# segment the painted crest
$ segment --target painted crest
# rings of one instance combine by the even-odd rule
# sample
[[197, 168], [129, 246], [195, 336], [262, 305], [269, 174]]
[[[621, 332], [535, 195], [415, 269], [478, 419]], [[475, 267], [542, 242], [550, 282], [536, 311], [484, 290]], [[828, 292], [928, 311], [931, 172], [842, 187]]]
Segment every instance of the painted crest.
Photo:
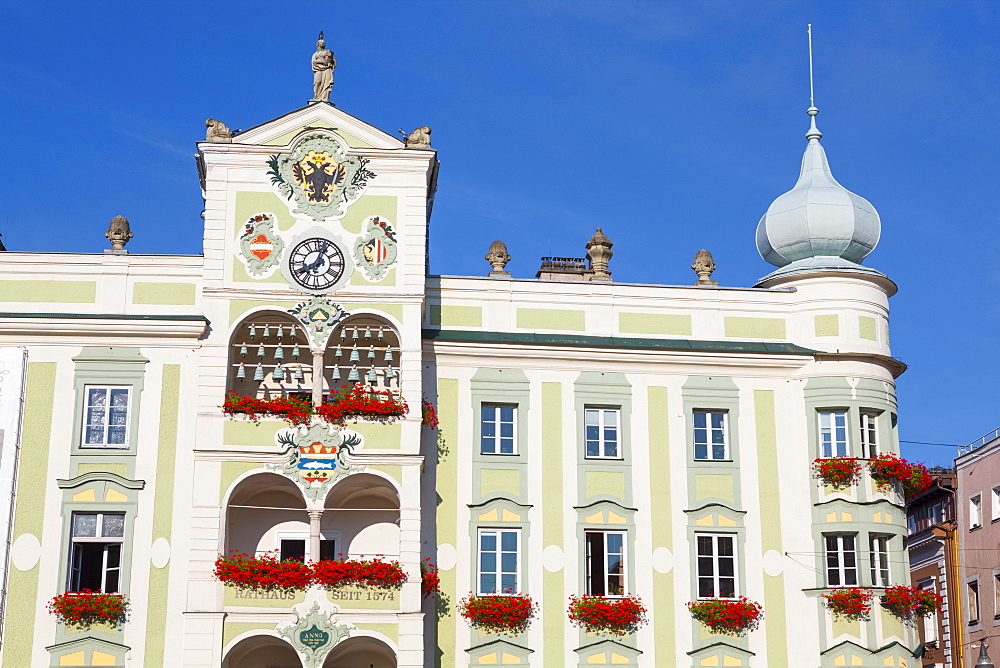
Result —
[[252, 215], [246, 222], [240, 238], [241, 255], [247, 267], [248, 273], [253, 276], [262, 276], [280, 261], [284, 243], [281, 237], [274, 231], [273, 226], [277, 219], [274, 213], [264, 212]]
[[310, 336], [313, 348], [324, 348], [336, 324], [345, 319], [349, 314], [339, 305], [324, 297], [315, 297], [311, 300], [299, 304], [287, 311], [304, 325]]
[[382, 280], [388, 271], [395, 263], [397, 255], [397, 245], [395, 232], [392, 225], [385, 218], [378, 216], [368, 217], [364, 233], [356, 240], [354, 248], [355, 261], [358, 266], [362, 268], [366, 276], [370, 281], [377, 282]]
[[319, 604], [314, 602], [308, 613], [303, 616], [300, 611], [296, 610], [296, 623], [275, 629], [279, 635], [286, 638], [304, 659], [303, 664], [306, 668], [319, 668], [326, 656], [333, 647], [350, 636], [354, 625], [335, 625], [331, 623], [331, 617], [329, 613], [321, 610]]
[[365, 467], [350, 464], [346, 459], [354, 447], [361, 445], [362, 437], [355, 432], [339, 427], [331, 427], [321, 424], [314, 424], [307, 427], [294, 427], [281, 430], [275, 435], [277, 444], [284, 447], [288, 460], [283, 464], [268, 466], [298, 483], [310, 499], [317, 500], [323, 496], [330, 485], [343, 476], [363, 471]]
[[268, 164], [272, 183], [287, 200], [294, 200], [297, 206], [291, 213], [306, 215], [316, 221], [342, 217], [348, 205], [358, 198], [375, 174], [366, 168], [368, 160], [357, 156], [347, 156], [341, 143], [331, 135], [323, 133], [308, 135], [296, 145], [291, 154], [286, 156], [276, 155], [269, 157]]

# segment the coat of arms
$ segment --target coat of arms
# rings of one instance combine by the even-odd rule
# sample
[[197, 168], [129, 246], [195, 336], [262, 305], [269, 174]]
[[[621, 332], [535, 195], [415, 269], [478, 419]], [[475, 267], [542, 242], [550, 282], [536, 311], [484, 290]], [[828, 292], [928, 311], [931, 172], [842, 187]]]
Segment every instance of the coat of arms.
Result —
[[290, 428], [279, 431], [276, 436], [277, 444], [285, 447], [285, 454], [289, 455], [288, 461], [283, 464], [269, 466], [299, 483], [308, 497], [315, 500], [322, 496], [331, 483], [348, 474], [362, 471], [366, 467], [353, 465], [346, 460], [344, 456], [351, 454], [353, 447], [360, 445], [362, 441], [360, 434], [338, 427], [331, 427], [321, 424], [314, 424], [306, 428]]
[[274, 232], [273, 227], [276, 217], [273, 213], [256, 213], [246, 221], [243, 232], [240, 237], [241, 254], [246, 264], [248, 272], [253, 276], [262, 276], [272, 267], [278, 264], [284, 245], [283, 239]]
[[368, 181], [376, 175], [365, 167], [369, 160], [355, 156], [347, 156], [340, 142], [329, 134], [314, 134], [306, 137], [296, 145], [291, 154], [286, 156], [274, 155], [268, 159], [270, 179], [285, 198], [296, 202], [295, 214], [304, 214], [316, 221], [322, 221], [328, 218], [338, 218], [344, 215], [346, 206], [358, 198]]
[[391, 223], [379, 216], [373, 216], [368, 218], [365, 232], [359, 236], [355, 243], [354, 250], [356, 264], [361, 267], [369, 280], [376, 282], [383, 279], [388, 271], [395, 262], [397, 255], [396, 235]]
[[303, 323], [310, 335], [313, 348], [320, 348], [324, 347], [336, 324], [346, 318], [349, 314], [337, 304], [324, 297], [314, 297], [311, 301], [301, 303], [288, 310], [290, 314]]

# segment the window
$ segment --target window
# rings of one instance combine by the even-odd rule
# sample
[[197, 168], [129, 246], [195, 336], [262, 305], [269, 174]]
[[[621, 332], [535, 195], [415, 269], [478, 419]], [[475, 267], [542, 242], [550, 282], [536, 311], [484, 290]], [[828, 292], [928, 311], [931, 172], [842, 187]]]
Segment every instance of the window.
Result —
[[[938, 640], [938, 629], [939, 625], [938, 612], [923, 617], [923, 644], [935, 642]], [[936, 593], [933, 579], [930, 581], [919, 585], [921, 590], [928, 591]]]
[[822, 457], [826, 458], [847, 456], [848, 452], [847, 433], [847, 411], [842, 411], [819, 411], [820, 442]]
[[1000, 519], [1000, 486], [993, 488], [991, 497], [992, 499], [992, 511], [991, 520], [994, 521]]
[[82, 447], [128, 448], [128, 422], [130, 398], [130, 387], [103, 386], [95, 386], [87, 385], [85, 389], [84, 437]]
[[914, 511], [907, 515], [907, 525], [909, 534], [913, 534], [916, 532], [917, 522], [917, 517]]
[[122, 546], [124, 538], [125, 517], [124, 513], [72, 513], [72, 544], [68, 590], [73, 591], [85, 590], [108, 592], [119, 592]]
[[727, 413], [722, 411], [695, 410], [693, 414], [694, 436], [694, 459], [699, 460], [726, 460], [730, 458], [727, 437]]
[[871, 581], [872, 586], [881, 587], [886, 587], [890, 585], [890, 579], [888, 546], [889, 536], [872, 535], [870, 540]]
[[979, 598], [978, 581], [972, 581], [967, 583], [968, 599], [968, 609], [969, 623], [974, 624], [978, 623], [979, 617]]
[[969, 514], [970, 530], [980, 527], [982, 522], [981, 511], [981, 495], [975, 495], [969, 499]]
[[625, 532], [587, 531], [585, 535], [586, 543], [586, 593], [592, 595], [614, 597], [623, 596], [627, 593], [626, 576]]
[[516, 439], [515, 435], [516, 419], [516, 406], [508, 405], [482, 404], [481, 409], [481, 454], [516, 454]]
[[1000, 573], [994, 573], [994, 619], [1000, 619]]
[[858, 585], [855, 534], [834, 534], [825, 536], [827, 583], [829, 587], [844, 586], [854, 586]]
[[861, 422], [861, 447], [862, 451], [861, 456], [864, 458], [874, 458], [878, 455], [877, 414], [870, 412], [863, 412], [860, 414]]
[[[306, 561], [306, 557], [309, 541], [308, 537], [279, 538], [279, 559], [284, 560], [292, 559], [303, 562]], [[337, 543], [335, 539], [329, 538], [321, 538], [319, 560], [334, 560], [338, 558], [337, 547]]]
[[944, 502], [938, 502], [930, 507], [928, 510], [928, 516], [932, 525], [942, 523], [944, 520]]
[[620, 458], [618, 430], [620, 413], [620, 409], [590, 408], [585, 408], [585, 424], [586, 458]]
[[519, 562], [519, 550], [520, 534], [519, 530], [506, 530], [480, 529], [479, 534], [479, 577], [478, 594], [504, 593], [515, 594], [520, 593]]
[[698, 591], [698, 598], [736, 598], [736, 576], [735, 535], [714, 535], [698, 534], [696, 538]]

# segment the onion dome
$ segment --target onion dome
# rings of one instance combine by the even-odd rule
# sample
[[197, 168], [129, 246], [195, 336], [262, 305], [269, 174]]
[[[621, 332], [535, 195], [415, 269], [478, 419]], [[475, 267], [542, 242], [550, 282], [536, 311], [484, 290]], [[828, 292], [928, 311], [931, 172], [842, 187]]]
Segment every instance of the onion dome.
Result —
[[879, 215], [867, 200], [841, 186], [832, 175], [825, 152], [819, 141], [823, 134], [817, 129], [815, 117], [820, 111], [813, 105], [807, 112], [811, 118], [810, 128], [806, 136], [808, 142], [801, 164], [800, 176], [793, 189], [776, 198], [759, 222], [756, 233], [756, 242], [759, 253], [765, 261], [782, 268], [767, 277], [796, 273], [823, 271], [843, 271], [879, 274], [873, 270], [861, 267], [860, 262], [877, 246], [881, 228]]

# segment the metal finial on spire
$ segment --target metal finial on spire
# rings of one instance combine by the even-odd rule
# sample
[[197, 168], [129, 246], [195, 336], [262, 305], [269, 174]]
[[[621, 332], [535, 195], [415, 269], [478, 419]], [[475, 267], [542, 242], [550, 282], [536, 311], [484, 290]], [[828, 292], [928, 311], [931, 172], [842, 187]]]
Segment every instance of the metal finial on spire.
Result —
[[822, 133], [817, 128], [815, 118], [819, 111], [814, 102], [814, 86], [813, 63], [813, 53], [811, 23], [807, 25], [809, 60], [810, 101], [810, 106], [806, 113], [811, 117], [809, 132], [808, 130], [806, 137], [810, 141], [814, 139], [818, 140], [822, 137]]

